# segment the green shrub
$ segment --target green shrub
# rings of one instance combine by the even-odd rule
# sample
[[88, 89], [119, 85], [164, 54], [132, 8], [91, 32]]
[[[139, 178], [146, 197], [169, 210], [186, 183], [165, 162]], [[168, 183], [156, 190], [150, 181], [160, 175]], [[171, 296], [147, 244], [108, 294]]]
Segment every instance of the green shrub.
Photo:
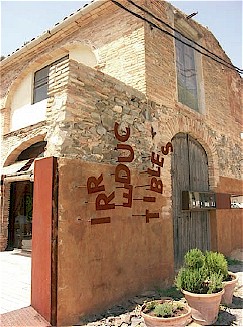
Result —
[[175, 300], [179, 300], [183, 297], [181, 292], [175, 287], [177, 286], [172, 286], [172, 287], [165, 289], [158, 290], [159, 295], [162, 297], [167, 297], [167, 298], [169, 297], [174, 299]]
[[151, 302], [146, 303], [146, 309], [147, 311], [151, 311], [154, 310], [155, 306], [156, 306], [156, 302], [155, 301], [151, 301]]
[[184, 268], [184, 267], [180, 269], [176, 278], [176, 288], [186, 290], [190, 292], [199, 294], [203, 294], [206, 292], [204, 282], [207, 278], [207, 274], [205, 270], [206, 269], [200, 268], [196, 269], [190, 268]]
[[177, 289], [184, 290], [194, 293], [201, 294], [209, 294], [217, 292], [222, 289], [222, 281], [227, 268], [225, 265], [225, 260], [223, 260], [224, 256], [218, 253], [208, 251], [204, 255], [201, 250], [196, 249], [192, 249], [185, 254], [184, 259], [184, 264], [179, 271], [176, 277], [175, 282]]
[[205, 262], [205, 257], [202, 251], [196, 248], [197, 249], [192, 249], [187, 252], [184, 257], [184, 266], [190, 268], [200, 268], [204, 266]]
[[210, 276], [209, 280], [206, 285], [208, 289], [207, 292], [209, 294], [211, 294], [221, 290], [222, 289], [222, 285], [223, 275], [219, 272], [217, 273], [211, 273]]
[[173, 305], [171, 303], [165, 302], [164, 303], [156, 305], [154, 309], [154, 315], [158, 317], [167, 317], [172, 316], [173, 312]]
[[173, 317], [174, 313], [178, 310], [183, 310], [184, 307], [183, 306], [181, 303], [177, 302], [170, 301], [166, 300], [167, 301], [152, 301], [145, 304], [144, 312], [148, 314], [152, 314], [157, 317], [165, 317], [163, 318]]
[[228, 276], [228, 266], [227, 261], [223, 254], [217, 252], [207, 251], [205, 253], [205, 263], [208, 269], [213, 273], [213, 272], [222, 274], [223, 276], [223, 280], [226, 280]]
[[231, 265], [242, 265], [242, 262], [239, 260], [234, 258], [226, 257], [226, 259], [228, 266]]

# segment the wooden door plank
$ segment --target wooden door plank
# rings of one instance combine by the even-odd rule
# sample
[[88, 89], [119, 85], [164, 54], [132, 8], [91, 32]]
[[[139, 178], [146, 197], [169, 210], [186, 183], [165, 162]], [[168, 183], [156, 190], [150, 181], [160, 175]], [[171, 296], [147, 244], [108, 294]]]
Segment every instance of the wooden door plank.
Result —
[[174, 249], [175, 267], [177, 268], [182, 264], [184, 255], [190, 248], [199, 248], [203, 250], [207, 250], [210, 249], [210, 230], [209, 215], [208, 211], [181, 211], [181, 193], [186, 190], [197, 191], [208, 191], [209, 187], [208, 172], [208, 164], [206, 152], [202, 146], [194, 139], [189, 135], [183, 133], [179, 133], [172, 140], [174, 152], [173, 150], [171, 167], [172, 173], [172, 197], [173, 213], [174, 235]]

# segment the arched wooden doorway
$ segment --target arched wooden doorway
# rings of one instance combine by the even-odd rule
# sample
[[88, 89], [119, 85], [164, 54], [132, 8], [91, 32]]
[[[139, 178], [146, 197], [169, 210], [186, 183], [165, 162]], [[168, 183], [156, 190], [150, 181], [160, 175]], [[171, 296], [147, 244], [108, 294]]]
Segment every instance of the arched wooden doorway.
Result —
[[209, 191], [208, 166], [207, 154], [198, 141], [197, 141], [188, 134], [182, 133], [178, 133], [172, 140], [173, 147], [172, 164], [172, 192], [174, 235], [174, 249], [175, 267], [178, 268], [182, 263], [184, 254], [190, 249], [194, 248], [198, 248], [202, 250], [206, 250], [210, 249], [210, 229], [209, 210], [187, 211], [182, 210], [182, 191], [190, 191], [205, 192]]

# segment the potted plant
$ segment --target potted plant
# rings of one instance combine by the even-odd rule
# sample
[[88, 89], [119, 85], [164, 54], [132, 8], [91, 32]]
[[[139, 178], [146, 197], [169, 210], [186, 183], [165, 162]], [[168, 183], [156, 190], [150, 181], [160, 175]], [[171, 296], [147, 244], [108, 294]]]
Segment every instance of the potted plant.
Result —
[[217, 320], [221, 299], [224, 292], [223, 285], [222, 286], [223, 274], [220, 272], [216, 272], [209, 269], [206, 260], [206, 256], [198, 249], [192, 249], [185, 254], [184, 259], [184, 263], [179, 271], [175, 281], [177, 288], [181, 290], [185, 297], [189, 305], [192, 309], [192, 318], [198, 323], [202, 325], [211, 325]]
[[221, 303], [227, 305], [232, 304], [234, 290], [238, 281], [238, 276], [234, 273], [229, 271], [228, 274], [228, 278], [225, 280], [223, 280], [223, 284], [224, 290], [225, 291], [222, 297]]
[[222, 253], [214, 252], [210, 251], [206, 251], [205, 255], [206, 261], [208, 268], [209, 269], [214, 272], [220, 272], [223, 276], [223, 281], [222, 279], [223, 287], [225, 291], [222, 297], [221, 303], [226, 304], [228, 305], [232, 303], [234, 289], [238, 281], [238, 276], [232, 272], [228, 271], [228, 264], [226, 259]]
[[174, 301], [171, 299], [162, 299], [160, 300], [156, 300], [148, 302], [143, 305], [141, 310], [141, 314], [144, 319], [146, 326], [151, 327], [155, 326], [182, 327], [186, 326], [191, 320], [191, 308], [186, 304], [179, 301]]

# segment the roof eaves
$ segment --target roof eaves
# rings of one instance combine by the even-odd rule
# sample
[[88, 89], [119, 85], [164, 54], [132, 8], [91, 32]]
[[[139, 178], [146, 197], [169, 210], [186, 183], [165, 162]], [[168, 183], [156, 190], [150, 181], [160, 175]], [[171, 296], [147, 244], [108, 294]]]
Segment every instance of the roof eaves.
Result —
[[24, 43], [22, 47], [18, 48], [1, 61], [1, 65], [4, 65], [8, 63], [13, 59], [17, 57], [26, 51], [34, 47], [38, 44], [51, 36], [56, 33], [64, 27], [69, 24], [73, 22], [78, 18], [85, 15], [95, 9], [99, 7], [110, 0], [91, 0], [90, 4], [86, 4], [75, 12], [66, 17], [60, 22], [56, 23], [52, 29], [45, 31], [39, 36], [30, 40], [30, 41]]

